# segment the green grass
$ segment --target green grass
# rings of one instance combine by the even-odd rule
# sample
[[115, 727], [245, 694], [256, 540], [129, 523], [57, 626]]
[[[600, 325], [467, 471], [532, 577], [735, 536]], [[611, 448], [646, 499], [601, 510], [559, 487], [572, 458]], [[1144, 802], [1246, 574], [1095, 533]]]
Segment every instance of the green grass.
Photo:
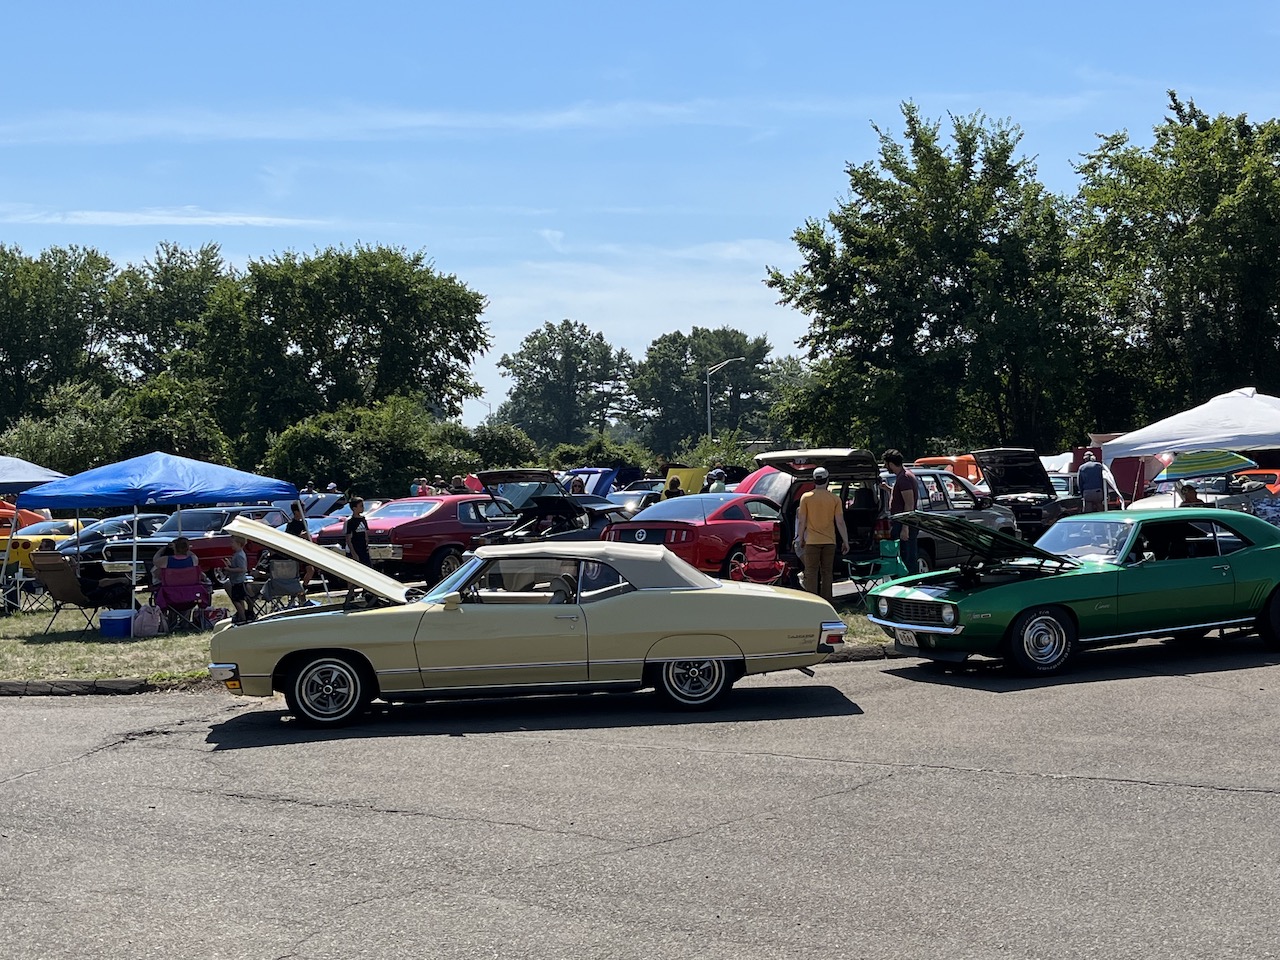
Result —
[[882, 645], [893, 641], [877, 626], [869, 621], [861, 604], [855, 605], [844, 603], [837, 597], [835, 607], [840, 616], [849, 627], [849, 631], [846, 635], [846, 643], [853, 645]]
[[43, 633], [51, 614], [37, 611], [0, 618], [0, 680], [34, 680], [144, 678], [161, 685], [180, 685], [207, 677], [210, 633], [184, 633], [145, 638], [101, 638], [96, 623], [92, 629], [82, 634], [83, 617], [75, 611], [65, 611], [57, 616], [49, 633]]

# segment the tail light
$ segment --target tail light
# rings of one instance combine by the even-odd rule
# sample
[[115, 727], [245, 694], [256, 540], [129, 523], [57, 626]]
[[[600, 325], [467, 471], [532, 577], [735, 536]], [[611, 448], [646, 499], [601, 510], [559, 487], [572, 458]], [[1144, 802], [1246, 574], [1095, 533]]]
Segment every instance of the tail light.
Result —
[[841, 621], [825, 622], [821, 625], [820, 634], [820, 644], [835, 646], [843, 644], [848, 628], [847, 624]]
[[690, 533], [686, 530], [673, 529], [667, 532], [666, 543], [683, 543], [690, 541]]
[[775, 553], [777, 546], [781, 543], [780, 524], [774, 524], [772, 527], [772, 542], [775, 548]]
[[29, 550], [31, 546], [31, 540], [22, 540], [18, 542], [17, 547], [21, 550]]

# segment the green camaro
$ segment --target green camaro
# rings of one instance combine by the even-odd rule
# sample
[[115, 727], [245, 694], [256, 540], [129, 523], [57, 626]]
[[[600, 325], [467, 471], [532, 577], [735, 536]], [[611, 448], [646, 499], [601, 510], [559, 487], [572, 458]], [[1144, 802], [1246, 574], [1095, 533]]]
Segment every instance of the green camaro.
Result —
[[934, 660], [960, 662], [974, 654], [1004, 658], [1026, 673], [1048, 674], [1061, 668], [1079, 646], [1132, 642], [1144, 637], [1193, 636], [1219, 627], [1257, 627], [1268, 646], [1280, 646], [1280, 530], [1257, 517], [1229, 510], [1179, 508], [1130, 513], [1120, 510], [1061, 519], [1033, 545], [959, 519], [916, 511], [897, 518], [961, 545], [967, 556], [957, 568], [884, 583], [869, 592], [869, 617], [894, 639], [897, 651]]

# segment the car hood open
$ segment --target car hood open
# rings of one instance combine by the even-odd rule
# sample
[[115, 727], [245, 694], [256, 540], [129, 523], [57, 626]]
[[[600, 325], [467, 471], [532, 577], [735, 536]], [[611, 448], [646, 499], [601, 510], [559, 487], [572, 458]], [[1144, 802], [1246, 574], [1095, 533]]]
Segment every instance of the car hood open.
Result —
[[815, 448], [809, 449], [774, 451], [756, 455], [755, 460], [763, 466], [771, 466], [792, 476], [810, 478], [814, 469], [820, 466], [828, 469], [831, 480], [874, 480], [879, 478], [880, 468], [875, 456], [868, 450], [859, 448]]
[[1072, 558], [1051, 553], [1019, 539], [964, 519], [943, 514], [914, 511], [895, 515], [894, 518], [926, 532], [935, 537], [950, 541], [984, 563], [997, 563], [1026, 558], [1054, 563], [1065, 566], [1077, 566], [1079, 562]]
[[345, 555], [318, 545], [310, 541], [256, 521], [238, 517], [224, 528], [226, 533], [237, 533], [272, 550], [294, 558], [358, 586], [382, 599], [397, 603], [408, 603], [409, 587]]
[[1009, 495], [1034, 493], [1052, 497], [1057, 495], [1047, 472], [1035, 451], [1027, 448], [996, 448], [972, 452], [992, 495], [997, 497]]

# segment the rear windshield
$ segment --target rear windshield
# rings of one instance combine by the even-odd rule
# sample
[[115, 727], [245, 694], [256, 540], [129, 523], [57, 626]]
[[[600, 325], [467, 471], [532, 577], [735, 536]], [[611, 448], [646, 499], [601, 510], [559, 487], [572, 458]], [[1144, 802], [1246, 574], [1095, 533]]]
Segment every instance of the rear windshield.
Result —
[[203, 533], [220, 531], [227, 517], [226, 513], [221, 510], [185, 510], [173, 514], [163, 525], [158, 532], [163, 533], [178, 531]]
[[417, 518], [425, 516], [432, 512], [440, 506], [441, 500], [429, 500], [427, 501], [391, 501], [375, 509], [367, 515], [371, 518], [385, 519], [390, 518]]
[[636, 521], [663, 521], [668, 520], [691, 521], [705, 521], [707, 514], [716, 511], [725, 501], [736, 499], [733, 494], [706, 496], [687, 496], [677, 497], [655, 503], [636, 514], [632, 519]]

